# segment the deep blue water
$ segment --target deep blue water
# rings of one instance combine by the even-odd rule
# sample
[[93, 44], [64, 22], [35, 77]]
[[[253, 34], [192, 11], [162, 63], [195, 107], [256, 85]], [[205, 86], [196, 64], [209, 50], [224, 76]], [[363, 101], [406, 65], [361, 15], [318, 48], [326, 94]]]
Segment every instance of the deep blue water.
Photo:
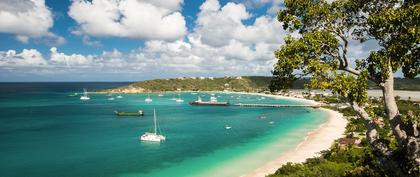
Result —
[[[144, 103], [147, 94], [123, 94], [123, 99], [107, 100], [108, 95], [90, 93], [91, 101], [81, 101], [78, 96], [72, 96], [76, 92], [80, 93], [82, 89], [95, 90], [120, 86], [128, 83], [0, 83], [0, 176], [109, 176], [211, 176], [216, 173], [220, 176], [237, 176], [255, 168], [285, 151], [294, 147], [310, 132], [327, 120], [324, 112], [310, 108], [260, 108], [238, 107], [205, 107], [188, 105], [189, 101], [195, 100], [197, 96], [190, 93], [180, 93], [185, 103], [177, 103], [170, 99], [179, 93], [164, 93], [163, 97], [150, 93], [153, 103]], [[266, 103], [301, 104], [294, 101], [249, 95], [216, 93], [220, 102], [228, 100], [239, 103]], [[140, 142], [137, 137], [152, 128], [152, 109], [156, 109], [160, 127], [168, 141], [161, 143]], [[133, 117], [119, 118], [113, 114], [113, 110], [133, 111], [144, 108], [146, 115], [142, 117]], [[221, 168], [221, 164], [234, 167], [240, 165], [246, 166], [250, 169], [240, 168], [226, 172]], [[197, 93], [205, 100], [209, 99], [211, 93]], [[226, 130], [224, 125], [230, 125], [232, 129]], [[261, 152], [265, 155], [252, 155]]]

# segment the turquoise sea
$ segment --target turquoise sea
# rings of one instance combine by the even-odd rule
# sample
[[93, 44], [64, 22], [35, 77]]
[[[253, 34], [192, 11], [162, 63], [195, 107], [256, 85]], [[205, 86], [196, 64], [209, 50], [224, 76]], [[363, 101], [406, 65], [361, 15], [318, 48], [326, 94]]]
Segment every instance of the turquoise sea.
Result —
[[[13, 177], [25, 177], [29, 176], [40, 177], [91, 177], [96, 176], [100, 177], [151, 176], [161, 177], [166, 176], [238, 176], [246, 174], [270, 161], [275, 159], [288, 150], [295, 148], [305, 138], [308, 133], [314, 130], [327, 120], [327, 114], [319, 110], [308, 108], [269, 108], [192, 106], [187, 103], [196, 100], [199, 95], [205, 100], [209, 99], [210, 93], [202, 92], [195, 94], [188, 92], [180, 93], [185, 103], [177, 103], [171, 99], [179, 93], [166, 93], [160, 98], [157, 93], [150, 94], [153, 103], [144, 103], [147, 94], [122, 94], [122, 99], [109, 100], [106, 94], [90, 94], [91, 100], [82, 102], [78, 96], [71, 96], [76, 92], [81, 93], [84, 87], [91, 91], [98, 89], [116, 87], [127, 83], [0, 83], [0, 176]], [[258, 103], [303, 104], [295, 101], [250, 95], [219, 93], [214, 93], [219, 101], [228, 101], [238, 103]], [[155, 109], [160, 127], [167, 140], [161, 143], [151, 143], [138, 141], [140, 135], [152, 129], [153, 109]], [[142, 117], [131, 117], [119, 118], [113, 114], [113, 110], [132, 111], [143, 109], [146, 115]], [[232, 126], [229, 130], [225, 129], [226, 125]]]

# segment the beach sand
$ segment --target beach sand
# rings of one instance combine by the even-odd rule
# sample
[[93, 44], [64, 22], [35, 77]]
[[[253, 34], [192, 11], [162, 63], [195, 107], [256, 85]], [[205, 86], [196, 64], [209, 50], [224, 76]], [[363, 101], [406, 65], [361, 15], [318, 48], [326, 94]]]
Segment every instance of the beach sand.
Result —
[[[251, 173], [243, 176], [250, 177], [263, 177], [267, 175], [272, 174], [280, 167], [288, 162], [297, 163], [304, 162], [308, 158], [319, 156], [320, 151], [329, 149], [335, 140], [343, 136], [347, 122], [341, 113], [329, 109], [319, 108], [328, 113], [328, 121], [320, 126], [319, 128], [308, 134], [304, 141], [302, 142], [294, 149], [284, 153], [278, 158], [274, 160], [269, 162], [262, 166], [256, 169]], [[262, 94], [258, 94], [252, 93], [253, 95], [257, 95], [280, 98], [287, 99], [291, 99], [301, 101], [306, 103], [315, 105], [320, 103], [311, 100], [274, 95]]]

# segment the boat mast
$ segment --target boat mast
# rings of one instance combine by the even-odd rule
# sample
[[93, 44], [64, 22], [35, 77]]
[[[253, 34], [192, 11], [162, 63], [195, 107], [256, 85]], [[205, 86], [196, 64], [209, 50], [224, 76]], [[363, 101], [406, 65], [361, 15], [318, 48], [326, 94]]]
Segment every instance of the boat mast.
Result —
[[154, 111], [154, 132], [156, 135], [157, 131], [156, 118], [155, 108]]

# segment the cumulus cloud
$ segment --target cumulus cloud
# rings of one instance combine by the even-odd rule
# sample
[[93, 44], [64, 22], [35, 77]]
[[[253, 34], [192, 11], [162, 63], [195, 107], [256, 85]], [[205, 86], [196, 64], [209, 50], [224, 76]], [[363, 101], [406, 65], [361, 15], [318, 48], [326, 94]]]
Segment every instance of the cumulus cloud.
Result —
[[23, 43], [28, 43], [30, 38], [34, 38], [41, 39], [42, 42], [46, 40], [48, 44], [57, 45], [63, 44], [66, 40], [64, 38], [50, 32], [49, 33], [49, 29], [53, 26], [53, 20], [52, 13], [46, 5], [44, 0], [2, 0], [0, 3], [0, 33], [7, 33], [16, 34], [16, 39]]
[[98, 40], [93, 40], [88, 36], [84, 35], [82, 38], [82, 43], [88, 46], [92, 46], [93, 47], [98, 48], [102, 46], [102, 43]]
[[[191, 33], [187, 34], [184, 30], [180, 35], [162, 35], [159, 31], [161, 21], [169, 16], [177, 13], [181, 9], [182, 1], [169, 1], [173, 3], [163, 3], [164, 1], [132, 1], [128, 0], [114, 1], [92, 1], [74, 0], [68, 13], [74, 17], [80, 26], [71, 32], [81, 37], [87, 45], [100, 45], [99, 41], [94, 40], [89, 36], [102, 36], [139, 37], [147, 39], [143, 47], [124, 53], [116, 49], [96, 55], [68, 54], [61, 52], [55, 47], [50, 49], [49, 57], [45, 58], [41, 55], [34, 55], [42, 62], [32, 67], [49, 67], [50, 71], [74, 73], [116, 73], [146, 78], [161, 77], [196, 76], [252, 75], [269, 75], [273, 65], [276, 61], [273, 53], [283, 42], [283, 37], [288, 33], [282, 29], [280, 23], [273, 17], [264, 15], [255, 17], [249, 12], [244, 4], [238, 3], [228, 3], [222, 7], [218, 0], [207, 0], [201, 6]], [[155, 8], [155, 12], [145, 11], [141, 13], [158, 13], [162, 14], [152, 26], [144, 27], [141, 19], [134, 23], [135, 19], [144, 18], [140, 16], [134, 16], [128, 11], [137, 6], [145, 6]], [[18, 68], [11, 63], [23, 57], [17, 57], [22, 54], [11, 53], [13, 57], [6, 57], [7, 51], [0, 54], [0, 66], [3, 70], [5, 66]], [[244, 20], [252, 20], [251, 24], [244, 24]], [[154, 35], [148, 35], [151, 29]], [[177, 27], [177, 23], [169, 23]], [[165, 26], [165, 30], [173, 29]], [[185, 28], [184, 24], [179, 28]], [[39, 53], [36, 49], [33, 53]]]
[[[131, 51], [127, 53], [122, 53], [116, 49], [109, 51], [105, 51], [98, 55], [67, 54], [60, 52], [54, 47], [50, 49], [50, 58], [44, 59], [41, 55], [44, 64], [61, 72], [66, 71], [73, 73], [126, 73], [132, 73], [147, 78], [158, 77], [203, 76], [246, 75], [269, 75], [275, 60], [273, 52], [283, 43], [283, 37], [287, 34], [273, 17], [265, 16], [253, 17], [244, 4], [238, 3], [228, 3], [222, 7], [218, 0], [208, 0], [201, 5], [192, 33], [187, 34], [181, 33], [185, 37], [165, 37], [164, 35], [148, 36], [143, 47]], [[148, 34], [147, 30], [133, 30], [144, 27], [133, 25], [128, 22], [140, 17], [134, 17], [125, 11], [136, 5], [152, 7], [158, 10], [162, 14], [158, 21], [172, 14], [177, 13], [181, 6], [182, 1], [170, 1], [175, 3], [162, 4], [163, 1], [132, 1], [128, 0], [116, 1], [87, 1], [77, 0], [72, 3], [69, 14], [74, 16], [81, 26], [76, 30], [72, 30], [73, 34], [80, 35], [87, 45], [96, 45], [89, 35], [100, 36], [136, 37]], [[245, 25], [243, 21], [252, 18], [256, 20], [251, 24]], [[157, 21], [157, 27], [147, 27], [158, 35], [158, 30], [152, 30], [161, 27]], [[123, 3], [133, 3], [129, 8]], [[88, 14], [81, 13], [86, 11]]]
[[15, 50], [1, 51], [0, 52], [0, 67], [5, 68], [14, 68], [19, 67], [17, 68], [25, 67], [23, 68], [30, 67], [44, 67], [48, 65], [47, 61], [45, 60], [40, 52], [35, 49], [23, 49], [21, 53], [17, 53]]
[[79, 25], [79, 26], [74, 33], [79, 34], [83, 34], [100, 37], [120, 37], [135, 38], [151, 40], [167, 40], [171, 41], [182, 38], [187, 32], [184, 16], [180, 12], [181, 6], [183, 2], [182, 0], [156, 0], [152, 1], [138, 0], [95, 0], [91, 1], [83, 0], [74, 0], [69, 8], [68, 15], [76, 21]]

